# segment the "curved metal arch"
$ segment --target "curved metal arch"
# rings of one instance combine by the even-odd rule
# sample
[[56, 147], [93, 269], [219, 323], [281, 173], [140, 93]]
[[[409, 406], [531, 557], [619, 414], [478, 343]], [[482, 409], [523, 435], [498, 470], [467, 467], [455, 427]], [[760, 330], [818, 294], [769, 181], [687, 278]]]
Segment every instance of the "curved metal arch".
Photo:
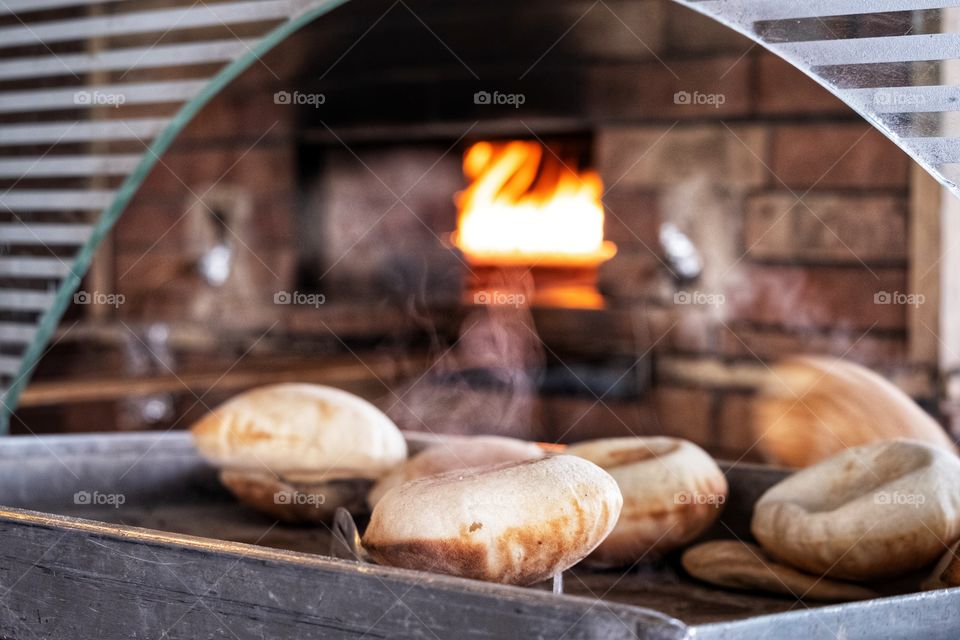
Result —
[[[922, 64], [960, 65], [960, 33], [950, 32], [950, 28], [960, 29], [960, 0], [782, 0], [672, 0], [742, 34], [796, 67], [842, 101], [893, 142], [955, 196], [960, 197], [960, 127], [942, 123], [932, 129], [913, 126], [919, 115], [937, 116], [944, 121], [950, 113], [960, 112], [960, 66], [947, 69], [956, 79], [954, 83], [944, 83], [946, 73], [940, 71], [938, 84], [929, 84], [916, 77], [906, 84], [894, 84], [883, 66]], [[912, 34], [910, 28], [905, 33], [845, 38], [833, 32], [826, 21], [839, 18], [855, 18], [868, 26], [882, 27], [891, 15], [940, 11], [941, 19], [956, 21], [937, 32]], [[803, 25], [821, 24], [829, 38], [807, 40], [803, 35]], [[759, 31], [765, 27], [778, 36], [776, 41], [767, 38]], [[842, 86], [833, 78], [845, 78], [851, 86]], [[880, 69], [865, 69], [872, 65]]]
[[312, 0], [301, 12], [275, 28], [250, 47], [247, 54], [230, 62], [205, 84], [199, 93], [185, 103], [177, 112], [171, 121], [153, 140], [133, 170], [122, 183], [108, 207], [103, 210], [73, 261], [69, 272], [57, 287], [53, 303], [43, 314], [33, 338], [23, 355], [19, 369], [11, 385], [3, 394], [0, 409], [0, 434], [8, 432], [10, 418], [16, 406], [20, 395], [30, 379], [31, 375], [90, 265], [97, 249], [114, 225], [162, 154], [167, 150], [178, 135], [202, 108], [225, 87], [256, 61], [296, 31], [321, 16], [346, 3], [349, 0]]

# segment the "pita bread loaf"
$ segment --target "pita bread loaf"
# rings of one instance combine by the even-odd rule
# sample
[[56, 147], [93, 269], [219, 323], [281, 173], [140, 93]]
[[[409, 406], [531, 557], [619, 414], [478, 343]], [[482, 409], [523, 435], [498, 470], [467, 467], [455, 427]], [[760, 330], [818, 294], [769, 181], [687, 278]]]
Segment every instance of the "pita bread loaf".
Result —
[[318, 524], [332, 521], [336, 507], [342, 507], [353, 513], [362, 513], [366, 511], [365, 495], [371, 486], [371, 481], [362, 478], [333, 480], [314, 484], [292, 483], [264, 472], [222, 470], [219, 475], [222, 484], [245, 503], [262, 513], [287, 523], [308, 524]]
[[942, 428], [901, 390], [879, 375], [857, 364], [823, 357], [794, 357], [781, 362], [772, 367], [753, 404], [753, 428], [759, 449], [770, 462], [795, 467], [804, 467], [824, 459], [846, 448], [900, 437], [914, 439], [948, 451], [955, 451], [954, 445]]
[[[362, 511], [365, 495], [375, 480], [406, 459], [406, 442], [397, 427], [373, 405], [355, 395], [333, 388], [307, 384], [280, 384], [255, 389], [239, 395], [216, 408], [192, 427], [193, 438], [199, 452], [222, 471], [221, 480], [241, 500], [271, 515], [290, 521], [316, 521], [320, 513], [332, 513], [338, 506], [359, 505]], [[274, 494], [291, 490], [295, 493], [289, 504], [274, 504]]]
[[699, 447], [685, 440], [667, 437], [630, 437], [595, 440], [571, 445], [566, 452], [585, 458], [605, 469], [617, 482], [623, 496], [624, 505], [616, 528], [590, 556], [590, 563], [599, 566], [620, 566], [632, 563], [651, 553], [663, 553], [686, 544], [704, 532], [718, 517], [726, 498], [728, 489], [725, 477], [713, 459]]
[[411, 457], [406, 462], [378, 480], [368, 495], [367, 500], [372, 509], [386, 492], [392, 488], [409, 481], [454, 470], [539, 458], [545, 455], [544, 450], [534, 443], [508, 437], [494, 436], [477, 436], [454, 439], [447, 443], [434, 445]]
[[448, 473], [415, 480], [389, 490], [377, 504], [362, 543], [373, 559], [382, 564], [510, 584], [525, 585], [536, 583], [579, 562], [611, 532], [623, 503], [615, 481], [598, 466], [575, 456], [562, 455]]
[[758, 546], [734, 540], [719, 540], [700, 544], [685, 550], [681, 560], [685, 570], [694, 577], [717, 586], [734, 589], [763, 591], [790, 596], [800, 599], [832, 602], [853, 601], [878, 597], [877, 593], [861, 586], [806, 574], [770, 559]]
[[916, 441], [893, 440], [848, 449], [818, 464], [798, 472], [770, 488], [755, 505], [751, 528], [756, 539], [771, 556], [810, 573], [843, 579], [862, 580], [898, 576], [931, 563], [943, 553], [945, 547], [960, 539], [960, 460], [953, 454]]

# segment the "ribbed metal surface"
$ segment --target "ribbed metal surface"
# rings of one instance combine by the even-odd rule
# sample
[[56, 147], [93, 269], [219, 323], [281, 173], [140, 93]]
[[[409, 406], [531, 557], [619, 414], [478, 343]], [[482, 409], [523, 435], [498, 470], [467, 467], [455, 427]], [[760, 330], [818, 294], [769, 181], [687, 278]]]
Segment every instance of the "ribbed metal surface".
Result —
[[34, 23], [27, 29], [25, 25], [0, 28], [0, 48], [27, 45], [49, 45], [54, 43], [112, 36], [125, 36], [144, 33], [161, 33], [180, 30], [283, 19], [309, 3], [302, 0], [254, 0], [249, 2], [214, 4], [195, 3], [189, 6], [165, 10], [136, 12], [113, 15]]
[[253, 42], [245, 40], [227, 40], [209, 43], [128, 48], [89, 54], [59, 55], [55, 58], [48, 56], [26, 58], [9, 62], [0, 62], [0, 80], [48, 77], [111, 70], [127, 71], [139, 69], [167, 67], [173, 65], [191, 65], [232, 60], [250, 49]]
[[125, 175], [135, 168], [140, 159], [140, 155], [109, 155], [83, 156], [67, 155], [56, 157], [0, 158], [0, 178], [26, 178], [107, 175]]
[[[786, 0], [676, 0], [746, 34], [810, 74], [884, 132], [955, 194], [960, 195], [953, 165], [960, 162], [960, 129], [954, 113], [960, 111], [960, 91], [956, 68], [960, 53], [960, 0], [809, 0], [805, 2]], [[938, 73], [911, 76], [911, 65], [915, 63], [934, 65]]]
[[7, 146], [59, 143], [134, 140], [148, 141], [153, 138], [169, 124], [169, 118], [142, 118], [119, 121], [89, 122], [57, 122], [34, 124], [0, 126], [0, 147]]
[[58, 246], [67, 245], [80, 246], [90, 238], [92, 228], [91, 225], [79, 224], [67, 224], [45, 223], [30, 224], [29, 222], [21, 222], [13, 224], [0, 224], [0, 237], [7, 246], [28, 245], [54, 245]]
[[0, 277], [21, 278], [36, 278], [40, 279], [61, 278], [69, 274], [71, 270], [71, 260], [54, 257], [48, 258], [19, 257], [15, 258], [0, 258]]
[[[117, 105], [144, 105], [166, 103], [179, 103], [194, 98], [206, 84], [206, 80], [183, 81], [108, 85], [97, 87], [76, 86], [63, 88], [25, 91], [15, 91], [0, 93], [0, 113], [31, 113], [39, 111], [84, 109]], [[115, 126], [123, 126], [116, 122]]]
[[[209, 98], [218, 73], [229, 80], [300, 23], [339, 4], [342, 0], [228, 0], [219, 2], [108, 0], [0, 0], [0, 17], [7, 17], [0, 31], [0, 171], [0, 291], [0, 430], [4, 429], [11, 407], [86, 269], [95, 248], [156, 158], [155, 151], [139, 152], [142, 147], [164, 139], [163, 132], [179, 130], [194, 111], [186, 106]], [[131, 72], [151, 70], [147, 78]], [[115, 144], [125, 144], [122, 150], [111, 150]]]

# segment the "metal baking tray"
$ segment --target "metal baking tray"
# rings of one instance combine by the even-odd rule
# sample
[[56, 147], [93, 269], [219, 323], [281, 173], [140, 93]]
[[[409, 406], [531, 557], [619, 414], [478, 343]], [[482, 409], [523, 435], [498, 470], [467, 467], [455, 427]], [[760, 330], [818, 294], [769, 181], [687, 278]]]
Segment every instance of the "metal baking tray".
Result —
[[[671, 639], [828, 638], [960, 638], [960, 588], [898, 595], [857, 603], [825, 606], [784, 598], [716, 589], [685, 576], [673, 556], [626, 572], [600, 572], [577, 568], [565, 574], [566, 593], [554, 596], [547, 587], [519, 588], [330, 558], [331, 533], [328, 529], [280, 525], [239, 505], [219, 484], [214, 470], [197, 456], [187, 433], [12, 437], [0, 440], [0, 606], [0, 638], [89, 638], [248, 639], [299, 638], [418, 638]], [[783, 471], [752, 465], [726, 466], [731, 492], [724, 514], [711, 536], [746, 537], [751, 509], [759, 494], [783, 476]]]

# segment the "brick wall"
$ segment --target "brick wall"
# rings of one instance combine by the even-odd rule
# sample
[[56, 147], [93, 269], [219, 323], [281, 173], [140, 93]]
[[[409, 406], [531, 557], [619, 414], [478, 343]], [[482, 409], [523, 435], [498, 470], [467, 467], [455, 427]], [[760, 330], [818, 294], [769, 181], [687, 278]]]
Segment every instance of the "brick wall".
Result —
[[[607, 237], [619, 245], [619, 255], [603, 269], [603, 286], [612, 307], [641, 310], [649, 318], [655, 339], [654, 386], [647, 400], [627, 406], [561, 400], [545, 404], [541, 418], [569, 440], [630, 430], [677, 433], [720, 451], [749, 452], [749, 395], [768, 361], [797, 351], [842, 354], [884, 371], [925, 399], [933, 393], [907, 357], [907, 311], [904, 306], [874, 304], [875, 293], [907, 289], [909, 162], [905, 155], [805, 75], [725, 28], [664, 0], [640, 0], [591, 9], [590, 3], [564, 2], [571, 23], [586, 10], [589, 18], [567, 35], [527, 80], [528, 104], [506, 124], [501, 111], [499, 130], [524, 135], [559, 118], [576, 118], [574, 129], [592, 131], [595, 162], [607, 185]], [[268, 306], [271, 292], [293, 286], [293, 259], [304, 233], [294, 213], [306, 197], [302, 181], [303, 140], [323, 133], [325, 143], [338, 147], [341, 124], [357, 134], [357, 122], [379, 105], [381, 119], [444, 118], [440, 108], [491, 84], [489, 67], [515, 80], [545, 48], [569, 27], [552, 3], [532, 3], [516, 23], [516, 68], [505, 71], [473, 52], [491, 48], [475, 27], [456, 29], [457, 9], [414, 2], [410, 5], [464, 61], [482, 72], [479, 86], [442, 48], [429, 54], [449, 64], [435, 73], [411, 75], [403, 61], [436, 40], [416, 21], [393, 26], [393, 14], [318, 81], [321, 51], [336, 59], [369, 24], [382, 10], [330, 16], [330, 20], [296, 35], [214, 99], [192, 123], [148, 179], [114, 231], [113, 285], [134, 302], [119, 311], [130, 319], [185, 316], [220, 325], [263, 326], [283, 316]], [[197, 254], [195, 201], [212, 189], [228, 202], [246, 202], [252, 213], [238, 249], [244, 268], [232, 296], [244, 302], [245, 314], [231, 313], [223, 293], [186, 279]], [[665, 269], [657, 233], [664, 221], [683, 229], [703, 254], [704, 272], [697, 281], [677, 284]], [[309, 113], [272, 101], [273, 92], [300, 86], [328, 90], [331, 111]], [[454, 78], [434, 103], [405, 98], [396, 88], [418, 83], [446, 87], [446, 77]], [[383, 28], [390, 71], [360, 73], [381, 59], [370, 52]], [[721, 305], [675, 304], [677, 292], [723, 295]], [[723, 96], [722, 104], [678, 104], [673, 97], [679, 91]], [[453, 227], [450, 213], [432, 217], [436, 233]], [[551, 22], [541, 33], [521, 28], [530, 17]], [[463, 111], [448, 118], [468, 124], [483, 114]], [[349, 104], [350, 91], [383, 101]], [[459, 161], [454, 153], [440, 171], [446, 180]], [[442, 149], [457, 137], [440, 133], [432, 139]], [[392, 46], [402, 34], [412, 42], [410, 50]]]
[[[693, 19], [692, 31], [709, 30], [713, 37], [685, 36], [684, 42], [699, 41], [698, 63], [705, 58], [714, 76], [688, 76], [682, 68], [670, 88], [691, 93], [718, 94], [726, 98], [719, 107], [682, 105], [664, 108], [665, 121], [619, 124], [599, 129], [597, 161], [607, 187], [608, 233], [621, 250], [608, 267], [606, 289], [620, 305], [644, 304], [666, 337], [656, 346], [654, 404], [661, 429], [680, 434], [734, 457], [751, 451], [750, 398], [769, 361], [798, 352], [840, 355], [878, 369], [923, 401], [933, 400], [933, 363], [908, 363], [907, 309], [903, 305], [875, 303], [877, 292], [907, 292], [910, 160], [888, 140], [800, 72], [772, 56]], [[660, 222], [675, 222], [703, 253], [704, 272], [697, 281], [650, 287], [651, 267], [663, 278], [667, 268], [650, 260], [651, 247], [659, 254], [658, 231]], [[677, 304], [673, 296], [678, 293], [702, 294], [703, 304]]]

